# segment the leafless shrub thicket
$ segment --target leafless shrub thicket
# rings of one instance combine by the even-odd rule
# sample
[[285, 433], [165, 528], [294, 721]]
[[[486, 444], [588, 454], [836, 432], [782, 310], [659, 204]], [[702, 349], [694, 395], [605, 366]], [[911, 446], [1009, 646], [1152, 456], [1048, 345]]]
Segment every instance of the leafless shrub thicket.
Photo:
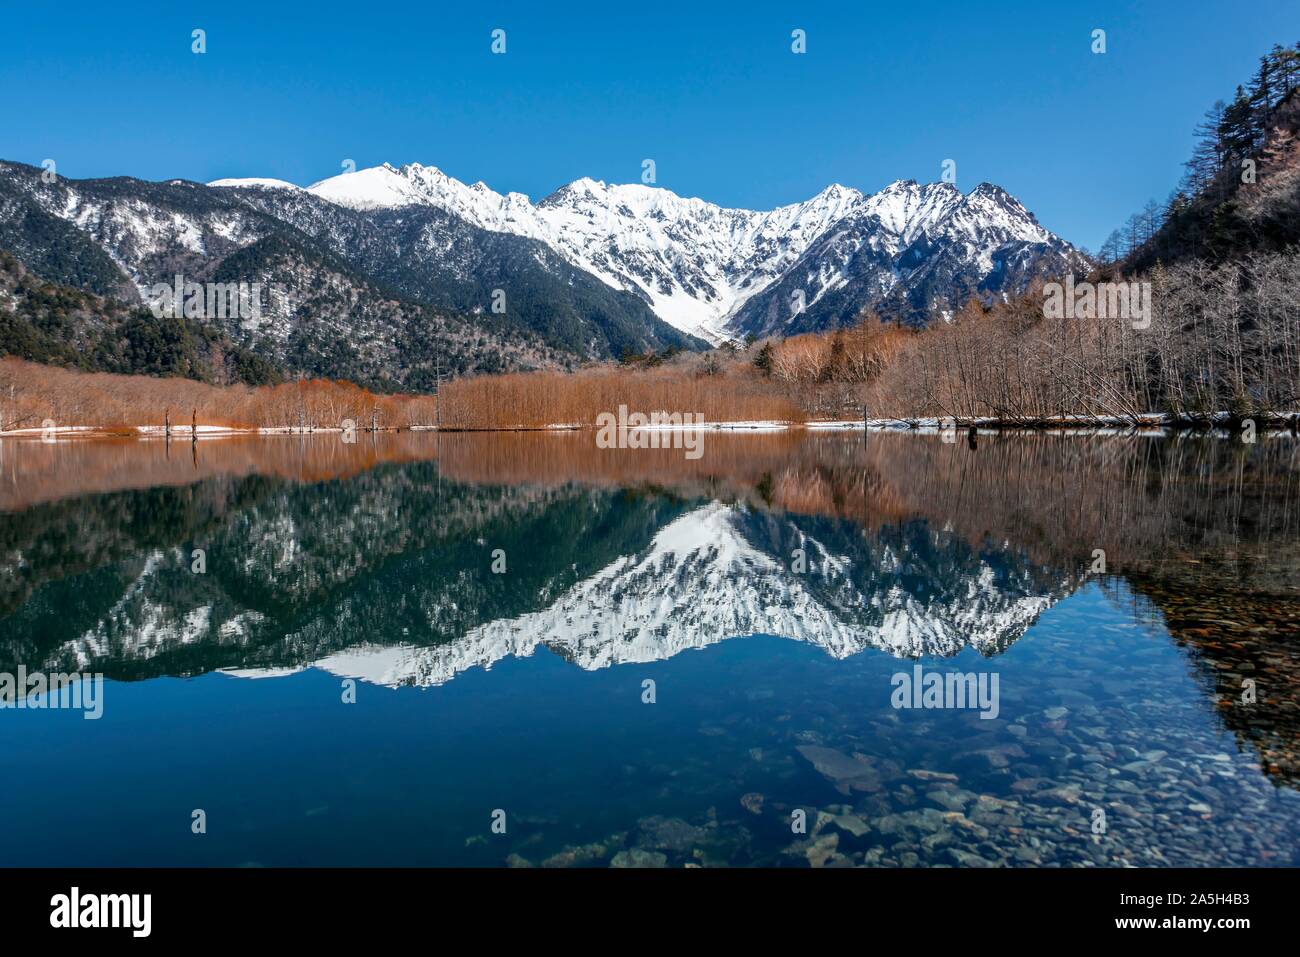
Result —
[[1211, 266], [1195, 260], [1151, 271], [1152, 305], [1149, 328], [1138, 329], [1129, 318], [1044, 319], [1042, 289], [987, 309], [972, 301], [950, 323], [937, 325], [909, 340], [901, 352], [865, 390], [869, 414], [884, 416], [992, 416], [1011, 423], [1076, 415], [1132, 416], [1158, 410], [1192, 418], [1223, 410], [1241, 415], [1287, 413], [1300, 407], [1300, 254], [1292, 252]]
[[770, 344], [767, 358], [758, 360], [755, 366], [775, 379], [813, 417], [858, 416], [862, 409], [862, 386], [877, 377], [898, 357], [913, 334], [897, 326], [883, 323], [872, 313], [866, 311], [854, 326], [826, 333], [804, 334]]
[[712, 374], [693, 374], [670, 365], [637, 370], [600, 367], [571, 374], [543, 372], [462, 379], [443, 385], [442, 427], [447, 428], [541, 428], [556, 424], [592, 426], [600, 413], [615, 412], [623, 404], [632, 412], [702, 413], [706, 421], [749, 420], [801, 421], [805, 415], [795, 401], [745, 369], [743, 364], [733, 363], [730, 369]]
[[145, 425], [161, 426], [168, 422], [178, 430], [197, 424], [242, 428], [282, 428], [305, 429], [340, 428], [343, 421], [351, 418], [357, 429], [432, 424], [436, 417], [436, 398], [420, 396], [378, 396], [348, 382], [325, 380], [302, 380], [270, 387], [213, 386], [187, 379], [85, 373], [8, 358], [0, 359], [0, 430], [41, 428], [48, 419], [58, 427], [74, 425], [111, 429]]

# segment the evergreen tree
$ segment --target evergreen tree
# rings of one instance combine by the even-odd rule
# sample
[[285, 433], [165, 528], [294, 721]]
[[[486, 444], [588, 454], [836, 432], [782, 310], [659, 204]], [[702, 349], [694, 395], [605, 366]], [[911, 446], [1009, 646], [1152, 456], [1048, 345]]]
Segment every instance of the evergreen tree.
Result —
[[1234, 165], [1236, 161], [1249, 157], [1253, 154], [1257, 141], [1254, 119], [1255, 115], [1250, 100], [1242, 86], [1238, 86], [1233, 102], [1222, 111], [1218, 134], [1218, 138], [1223, 154], [1221, 165]]
[[1278, 99], [1275, 73], [1280, 66], [1272, 56], [1260, 57], [1260, 65], [1250, 88], [1249, 97], [1250, 110], [1252, 123], [1257, 133], [1262, 134], [1267, 117]]

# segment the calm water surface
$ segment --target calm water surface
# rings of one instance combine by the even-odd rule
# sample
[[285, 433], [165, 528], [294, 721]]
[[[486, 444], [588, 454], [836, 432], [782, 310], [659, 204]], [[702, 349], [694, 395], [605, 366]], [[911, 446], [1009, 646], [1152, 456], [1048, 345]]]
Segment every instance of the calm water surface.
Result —
[[[395, 435], [344, 445], [338, 435], [175, 442], [4, 442], [0, 455], [0, 671], [103, 673], [103, 717], [56, 709], [0, 709], [0, 865], [444, 864], [498, 866], [951, 866], [1296, 865], [1300, 849], [1300, 447], [1283, 435], [1249, 445], [1207, 437], [980, 436], [975, 448], [918, 435], [708, 435], [699, 461], [672, 450], [597, 450], [591, 435]], [[965, 674], [998, 694], [980, 707], [898, 707], [897, 684], [924, 674]], [[206, 833], [192, 833], [194, 810], [206, 813]]]

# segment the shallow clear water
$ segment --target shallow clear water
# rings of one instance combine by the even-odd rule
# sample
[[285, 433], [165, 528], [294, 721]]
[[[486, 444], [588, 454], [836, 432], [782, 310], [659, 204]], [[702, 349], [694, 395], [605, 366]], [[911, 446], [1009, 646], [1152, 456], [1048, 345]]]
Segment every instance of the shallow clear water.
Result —
[[[698, 463], [669, 450], [596, 450], [578, 436], [399, 436], [341, 449], [336, 438], [5, 446], [0, 468], [4, 577], [0, 608], [0, 672], [103, 672], [102, 716], [29, 708], [0, 711], [0, 864], [312, 864], [925, 866], [1295, 864], [1300, 850], [1297, 456], [1285, 436], [1248, 449], [1210, 438], [982, 437], [975, 449], [923, 436], [711, 436]], [[965, 674], [998, 692], [981, 707], [898, 707], [897, 683], [920, 673]], [[206, 833], [192, 833], [194, 810], [206, 813]]]

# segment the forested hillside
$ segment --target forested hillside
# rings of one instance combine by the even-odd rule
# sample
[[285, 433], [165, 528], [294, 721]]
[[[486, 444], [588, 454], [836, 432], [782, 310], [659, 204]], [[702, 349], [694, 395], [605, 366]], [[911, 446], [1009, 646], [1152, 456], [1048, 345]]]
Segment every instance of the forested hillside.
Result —
[[1180, 182], [1163, 203], [1151, 201], [1110, 236], [1101, 251], [1101, 260], [1126, 272], [1144, 272], [1159, 263], [1170, 264], [1196, 258], [1217, 262], [1288, 249], [1300, 240], [1300, 84], [1300, 46], [1288, 48], [1277, 46], [1260, 58], [1258, 70], [1248, 83], [1237, 87], [1231, 101], [1215, 101], [1196, 128], [1197, 143]]
[[0, 354], [85, 371], [182, 377], [216, 385], [239, 383], [257, 385], [279, 382], [283, 378], [272, 363], [233, 342], [220, 331], [188, 318], [157, 318], [147, 309], [43, 280], [29, 273], [12, 255], [0, 249]]

